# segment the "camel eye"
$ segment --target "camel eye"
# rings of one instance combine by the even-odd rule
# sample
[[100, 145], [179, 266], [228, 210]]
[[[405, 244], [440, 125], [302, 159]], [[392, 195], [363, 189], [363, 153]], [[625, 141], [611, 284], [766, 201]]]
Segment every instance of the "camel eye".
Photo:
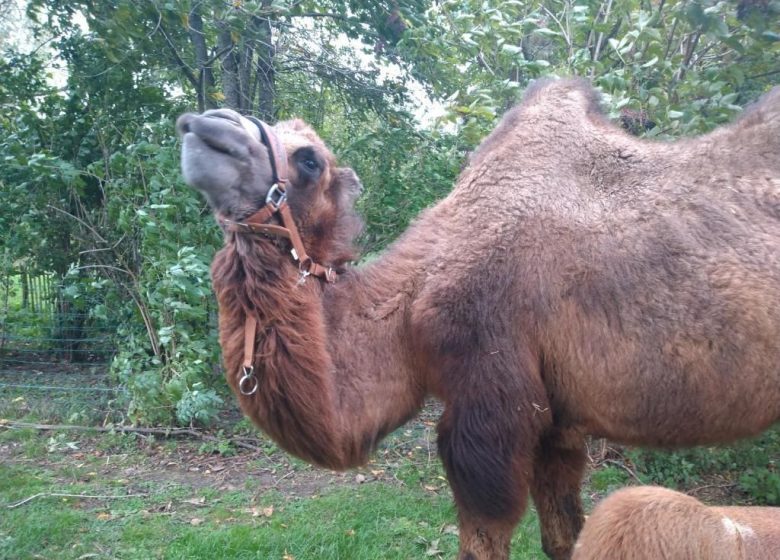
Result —
[[316, 180], [318, 177], [323, 167], [319, 159], [314, 150], [309, 147], [305, 147], [296, 151], [293, 157], [299, 171], [305, 180]]

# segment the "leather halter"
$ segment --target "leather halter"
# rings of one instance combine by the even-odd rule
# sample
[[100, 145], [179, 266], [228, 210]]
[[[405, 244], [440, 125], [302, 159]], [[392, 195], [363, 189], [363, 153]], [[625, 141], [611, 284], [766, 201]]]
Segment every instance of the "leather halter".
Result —
[[[239, 233], [250, 233], [276, 236], [289, 239], [292, 245], [291, 255], [295, 261], [299, 262], [299, 269], [303, 279], [310, 275], [324, 279], [328, 284], [336, 281], [337, 275], [332, 268], [323, 266], [315, 262], [308, 256], [287, 202], [287, 187], [288, 181], [286, 152], [279, 138], [267, 124], [253, 117], [245, 117], [258, 127], [261, 135], [261, 140], [268, 150], [272, 169], [272, 177], [273, 183], [266, 196], [265, 205], [253, 214], [241, 222], [220, 218], [221, 223], [227, 231]], [[282, 226], [268, 223], [277, 214], [281, 217]]]
[[[267, 194], [264, 206], [243, 221], [237, 222], [221, 217], [219, 220], [224, 229], [235, 233], [256, 234], [281, 237], [290, 240], [292, 245], [291, 254], [294, 260], [299, 263], [300, 279], [299, 284], [305, 282], [306, 277], [312, 275], [331, 283], [335, 282], [337, 278], [336, 272], [315, 262], [308, 256], [287, 202], [287, 187], [288, 181], [286, 152], [280, 140], [269, 125], [253, 117], [245, 117], [258, 127], [262, 142], [267, 148], [271, 165], [273, 183]], [[242, 395], [249, 396], [257, 391], [260, 382], [254, 374], [254, 356], [257, 325], [257, 319], [247, 312], [244, 329], [244, 358], [238, 388]], [[283, 225], [270, 224], [270, 220], [278, 214]]]

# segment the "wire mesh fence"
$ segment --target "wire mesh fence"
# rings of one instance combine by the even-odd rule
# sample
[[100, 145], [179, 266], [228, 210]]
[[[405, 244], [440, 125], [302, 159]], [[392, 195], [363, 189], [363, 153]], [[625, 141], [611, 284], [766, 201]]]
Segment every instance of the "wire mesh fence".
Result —
[[[79, 370], [92, 369], [98, 371], [105, 368], [114, 353], [111, 328], [106, 321], [97, 320], [88, 313], [52, 313], [26, 310], [7, 315], [5, 321], [0, 324], [0, 370], [5, 370], [26, 367], [37, 369], [54, 369], [60, 372], [69, 372], [77, 366]], [[73, 366], [63, 368], [62, 364]]]
[[72, 394], [84, 394], [83, 404], [90, 406], [114, 398], [122, 389], [111, 383], [107, 374], [115, 349], [114, 338], [114, 327], [106, 316], [93, 312], [103, 303], [96, 299], [72, 299], [52, 273], [34, 274], [18, 271], [0, 276], [0, 374], [0, 396], [18, 400], [22, 394], [41, 401], [41, 407], [54, 406], [61, 400], [72, 399]]

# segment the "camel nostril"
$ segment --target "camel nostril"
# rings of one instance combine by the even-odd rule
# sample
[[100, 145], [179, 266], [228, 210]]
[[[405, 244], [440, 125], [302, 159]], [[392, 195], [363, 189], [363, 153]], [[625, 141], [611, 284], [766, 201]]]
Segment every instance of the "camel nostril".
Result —
[[191, 113], [187, 113], [182, 115], [177, 119], [176, 126], [176, 130], [178, 134], [182, 136], [190, 131], [190, 125], [192, 121], [195, 116]]

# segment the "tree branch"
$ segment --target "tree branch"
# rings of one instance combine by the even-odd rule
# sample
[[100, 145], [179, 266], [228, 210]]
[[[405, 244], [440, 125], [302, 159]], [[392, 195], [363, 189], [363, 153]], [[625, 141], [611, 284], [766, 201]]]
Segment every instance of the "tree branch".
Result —
[[37, 498], [44, 497], [64, 497], [86, 499], [119, 499], [137, 497], [147, 497], [149, 494], [136, 494], [114, 495], [89, 495], [81, 494], [59, 493], [38, 493], [16, 503], [7, 505], [7, 509], [13, 509], [23, 505]]
[[178, 66], [190, 83], [197, 89], [199, 82], [192, 70], [184, 61], [180, 56], [175, 46], [166, 32], [164, 27], [160, 22], [159, 27], [160, 31], [166, 42]]

